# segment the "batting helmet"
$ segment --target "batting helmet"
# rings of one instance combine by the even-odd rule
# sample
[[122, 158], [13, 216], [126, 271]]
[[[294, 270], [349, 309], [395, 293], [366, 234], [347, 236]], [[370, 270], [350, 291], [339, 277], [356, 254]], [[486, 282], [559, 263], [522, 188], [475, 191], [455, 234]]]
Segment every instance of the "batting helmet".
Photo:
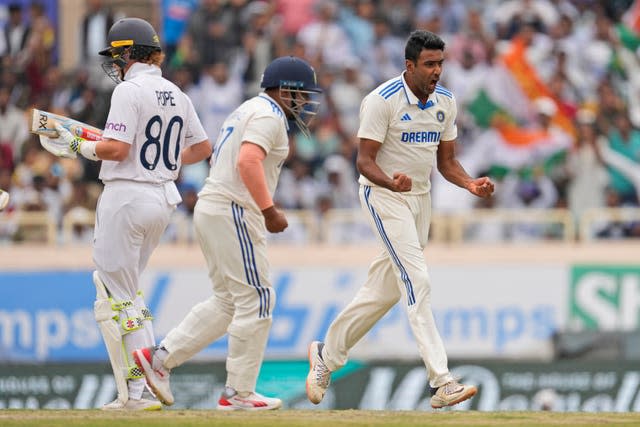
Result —
[[99, 52], [100, 55], [112, 57], [120, 53], [124, 48], [131, 47], [131, 59], [139, 59], [144, 56], [153, 51], [162, 49], [159, 38], [155, 30], [149, 22], [139, 18], [123, 18], [114, 23], [109, 31], [107, 38], [109, 46]]
[[322, 90], [318, 85], [315, 70], [305, 60], [292, 56], [280, 57], [272, 61], [266, 68], [263, 74], [261, 84], [261, 88], [287, 88], [303, 90], [314, 92], [322, 92]]
[[107, 38], [109, 46], [99, 52], [99, 55], [110, 57], [110, 60], [102, 64], [102, 68], [111, 79], [118, 83], [124, 78], [124, 68], [130, 60], [144, 60], [153, 52], [162, 50], [158, 36], [151, 24], [144, 20], [139, 18], [123, 18], [114, 23], [110, 29]]
[[263, 74], [260, 87], [267, 89], [278, 88], [284, 108], [295, 121], [303, 134], [309, 136], [309, 123], [316, 114], [319, 107], [319, 101], [312, 99], [312, 95], [322, 92], [321, 87], [317, 83], [315, 70], [305, 60], [292, 56], [276, 58], [267, 66]]

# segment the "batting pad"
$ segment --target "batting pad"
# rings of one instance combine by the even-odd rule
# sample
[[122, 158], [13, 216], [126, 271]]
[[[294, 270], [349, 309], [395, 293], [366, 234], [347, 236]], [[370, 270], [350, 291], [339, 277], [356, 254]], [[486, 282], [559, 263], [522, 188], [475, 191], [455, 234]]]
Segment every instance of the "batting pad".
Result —
[[94, 315], [105, 343], [114, 375], [119, 400], [126, 403], [129, 398], [127, 379], [143, 378], [143, 375], [134, 363], [130, 363], [123, 341], [123, 336], [143, 327], [142, 317], [138, 316], [132, 301], [115, 302], [109, 296], [107, 289], [99, 277], [97, 271], [93, 272], [93, 280], [96, 287], [96, 300], [94, 304]]

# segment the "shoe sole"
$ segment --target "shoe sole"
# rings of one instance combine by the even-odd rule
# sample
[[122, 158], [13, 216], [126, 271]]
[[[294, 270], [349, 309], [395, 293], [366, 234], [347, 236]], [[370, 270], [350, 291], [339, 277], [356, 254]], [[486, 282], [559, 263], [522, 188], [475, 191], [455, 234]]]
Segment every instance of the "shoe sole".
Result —
[[248, 411], [252, 412], [256, 411], [260, 411], [277, 410], [281, 408], [281, 403], [279, 406], [269, 407], [270, 406], [256, 407], [249, 407], [245, 408], [245, 407], [223, 406], [219, 405], [218, 404], [217, 409], [223, 411]]
[[140, 356], [141, 350], [135, 350], [132, 355], [136, 364], [144, 373], [147, 385], [150, 387], [157, 399], [165, 405], [169, 406], [173, 405], [174, 401], [166, 398], [158, 391], [158, 387], [150, 380], [148, 373], [152, 368], [148, 363], [145, 356]]
[[467, 400], [476, 395], [477, 391], [477, 387], [470, 387], [465, 394], [462, 395], [453, 401], [445, 404], [439, 405], [434, 405], [432, 402], [431, 407], [434, 409], [439, 409], [445, 407], [452, 406]]
[[324, 396], [321, 397], [318, 401], [314, 401], [311, 396], [310, 394], [309, 387], [309, 375], [311, 374], [313, 366], [312, 359], [312, 348], [316, 342], [313, 342], [309, 345], [308, 349], [309, 371], [305, 384], [305, 388], [308, 399], [310, 402], [317, 405], [321, 402]]

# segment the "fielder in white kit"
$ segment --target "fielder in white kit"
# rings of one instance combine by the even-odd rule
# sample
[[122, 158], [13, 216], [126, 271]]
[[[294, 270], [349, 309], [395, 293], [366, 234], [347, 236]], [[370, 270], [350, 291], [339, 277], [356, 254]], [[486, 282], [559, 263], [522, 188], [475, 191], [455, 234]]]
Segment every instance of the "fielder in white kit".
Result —
[[427, 240], [431, 216], [430, 195], [430, 176], [436, 156], [438, 170], [446, 179], [480, 197], [490, 197], [494, 189], [493, 183], [486, 177], [474, 179], [467, 174], [455, 157], [457, 130], [455, 122], [457, 110], [453, 94], [438, 84], [444, 57], [444, 42], [435, 34], [425, 31], [413, 31], [405, 47], [406, 69], [403, 74], [382, 84], [365, 97], [361, 105], [357, 167], [361, 174], [359, 179], [361, 204], [382, 246], [381, 252], [370, 266], [367, 280], [352, 301], [330, 325], [324, 342], [314, 341], [309, 348], [310, 367], [306, 387], [309, 400], [316, 404], [322, 400], [330, 382], [331, 372], [338, 370], [346, 363], [349, 351], [391, 307], [401, 300], [406, 310], [412, 331], [428, 373], [432, 393], [431, 406], [437, 408], [455, 404], [474, 396], [476, 387], [460, 384], [449, 374], [446, 352], [432, 315], [430, 290], [431, 283], [423, 252]]
[[104, 339], [114, 374], [118, 395], [115, 401], [103, 406], [103, 410], [157, 410], [163, 406], [154, 397], [142, 398], [146, 381], [130, 355], [134, 348], [155, 345], [150, 313], [139, 290], [139, 277], [166, 228], [172, 213], [181, 199], [175, 184], [181, 165], [193, 163], [209, 158], [212, 147], [189, 99], [177, 86], [162, 77], [160, 65], [164, 57], [157, 34], [149, 22], [136, 18], [125, 18], [114, 23], [108, 34], [109, 47], [99, 53], [110, 58], [102, 67], [118, 83], [113, 92], [107, 121], [101, 141], [82, 141], [60, 125], [56, 127], [62, 139], [68, 142], [71, 150], [91, 160], [102, 160], [100, 175], [104, 188], [97, 206], [93, 251], [93, 258], [96, 268], [93, 278], [97, 291], [97, 298], [94, 306], [95, 316]]
[[226, 387], [218, 401], [218, 410], [267, 410], [281, 408], [281, 399], [268, 397], [254, 392], [271, 325], [276, 296], [270, 282], [266, 246], [266, 232], [282, 232], [288, 224], [284, 214], [275, 207], [272, 199], [282, 166], [289, 152], [288, 119], [294, 119], [301, 131], [308, 132], [307, 119], [313, 116], [319, 104], [311, 96], [320, 91], [313, 68], [300, 58], [289, 56], [275, 59], [265, 69], [261, 84], [265, 91], [243, 103], [224, 122], [214, 148], [210, 173], [201, 192], [194, 213], [195, 230], [206, 259], [213, 288], [213, 296], [194, 306], [181, 323], [167, 334], [159, 346], [138, 349], [133, 353], [150, 386], [163, 403], [170, 405], [174, 403], [169, 380], [170, 370], [180, 365], [214, 341], [228, 333], [228, 346]]

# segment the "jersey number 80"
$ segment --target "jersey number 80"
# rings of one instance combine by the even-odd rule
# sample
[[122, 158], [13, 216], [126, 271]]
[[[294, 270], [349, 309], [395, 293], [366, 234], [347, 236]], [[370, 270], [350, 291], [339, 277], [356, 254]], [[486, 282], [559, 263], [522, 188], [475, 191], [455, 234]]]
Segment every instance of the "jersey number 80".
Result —
[[[162, 154], [162, 160], [166, 168], [174, 172], [178, 167], [178, 161], [180, 153], [180, 147], [181, 135], [183, 128], [183, 119], [178, 116], [174, 116], [170, 119], [165, 128], [162, 119], [159, 115], [155, 115], [149, 121], [146, 126], [145, 131], [146, 140], [142, 146], [140, 152], [140, 160], [145, 169], [154, 170], [158, 164]], [[177, 125], [177, 135], [174, 141], [175, 148], [171, 151], [172, 139], [175, 125]]]

